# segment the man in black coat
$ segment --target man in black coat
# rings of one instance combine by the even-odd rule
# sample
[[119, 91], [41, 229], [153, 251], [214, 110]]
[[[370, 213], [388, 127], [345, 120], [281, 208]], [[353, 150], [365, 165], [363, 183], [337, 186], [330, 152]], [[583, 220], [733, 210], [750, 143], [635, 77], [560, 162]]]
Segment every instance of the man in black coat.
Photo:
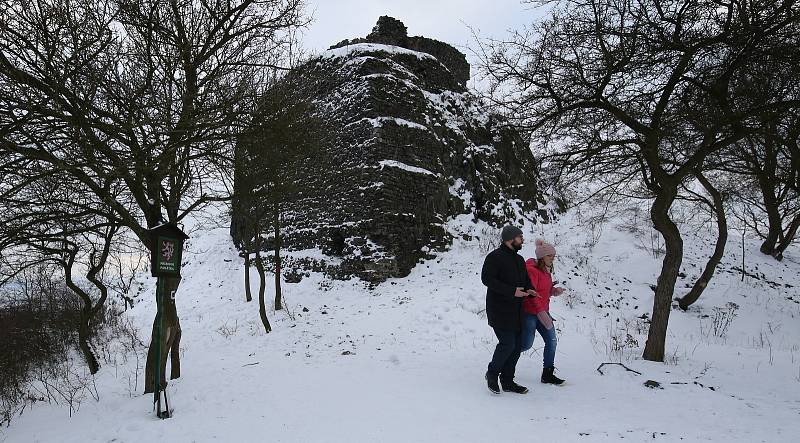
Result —
[[486, 310], [489, 325], [493, 328], [499, 342], [497, 345], [485, 376], [489, 390], [495, 394], [500, 394], [499, 378], [503, 391], [523, 394], [528, 392], [528, 389], [514, 382], [515, 367], [521, 352], [522, 316], [523, 318], [522, 301], [525, 297], [536, 296], [527, 273], [524, 260], [518, 253], [524, 243], [523, 232], [518, 228], [506, 225], [501, 232], [502, 243], [499, 247], [488, 254], [483, 265], [481, 277], [483, 284], [487, 287]]

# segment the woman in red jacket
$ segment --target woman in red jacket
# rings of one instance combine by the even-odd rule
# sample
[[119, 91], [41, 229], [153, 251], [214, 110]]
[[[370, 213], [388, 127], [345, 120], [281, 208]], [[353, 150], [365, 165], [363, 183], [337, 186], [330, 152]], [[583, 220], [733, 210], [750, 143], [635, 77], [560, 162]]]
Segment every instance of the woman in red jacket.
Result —
[[545, 342], [541, 382], [557, 385], [561, 385], [564, 381], [554, 375], [554, 364], [557, 341], [556, 332], [549, 311], [550, 298], [561, 294], [565, 289], [554, 287], [552, 277], [553, 264], [556, 253], [554, 246], [539, 238], [536, 242], [536, 260], [530, 258], [526, 262], [526, 267], [531, 282], [537, 293], [537, 296], [525, 299], [523, 303], [524, 317], [522, 337], [522, 351], [526, 351], [532, 347], [537, 330]]

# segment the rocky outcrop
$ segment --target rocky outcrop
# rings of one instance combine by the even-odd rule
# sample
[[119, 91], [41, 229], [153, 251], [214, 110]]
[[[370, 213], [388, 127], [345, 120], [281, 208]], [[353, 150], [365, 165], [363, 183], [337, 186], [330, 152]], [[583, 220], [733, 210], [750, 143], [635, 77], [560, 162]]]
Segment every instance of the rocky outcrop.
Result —
[[[464, 213], [498, 226], [509, 221], [535, 223], [548, 215], [538, 209], [544, 202], [537, 188], [534, 159], [525, 141], [500, 118], [487, 112], [481, 100], [465, 89], [470, 70], [464, 55], [445, 43], [420, 37], [407, 37], [402, 22], [383, 16], [368, 38], [342, 42], [287, 77], [313, 98], [315, 113], [328, 124], [326, 140], [312, 161], [293, 172], [301, 189], [296, 199], [287, 206], [284, 218], [285, 244], [292, 249], [321, 249], [328, 271], [338, 276], [354, 275], [373, 282], [407, 275], [419, 260], [448, 247], [452, 239], [446, 223], [454, 217]], [[263, 148], [256, 141], [241, 147], [256, 159]], [[234, 209], [232, 231], [234, 240], [241, 238]]]
[[450, 45], [440, 41], [419, 36], [408, 37], [406, 26], [400, 21], [394, 18], [386, 16], [381, 16], [370, 34], [365, 38], [360, 38], [349, 40], [345, 40], [329, 48], [334, 49], [360, 43], [374, 43], [401, 47], [431, 55], [444, 65], [460, 86], [459, 90], [464, 90], [470, 77], [470, 66], [467, 61], [465, 55]]

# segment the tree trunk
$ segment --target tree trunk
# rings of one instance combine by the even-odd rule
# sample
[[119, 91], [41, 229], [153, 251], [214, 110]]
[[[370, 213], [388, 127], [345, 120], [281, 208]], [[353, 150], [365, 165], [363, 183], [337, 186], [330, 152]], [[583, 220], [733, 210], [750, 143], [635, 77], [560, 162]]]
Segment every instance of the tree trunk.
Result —
[[[151, 335], [151, 341], [148, 351], [145, 370], [145, 393], [155, 393], [156, 365], [158, 363], [160, 386], [162, 390], [167, 387], [166, 374], [166, 363], [168, 354], [170, 358], [171, 372], [170, 379], [180, 378], [180, 360], [179, 347], [181, 336], [181, 329], [175, 303], [175, 295], [181, 280], [180, 278], [162, 278], [163, 284], [161, 321], [160, 342], [158, 340], [159, 315], [154, 320]], [[157, 348], [161, 348], [157, 357]]]
[[768, 176], [767, 172], [763, 172], [759, 174], [757, 179], [767, 214], [768, 230], [760, 249], [763, 254], [773, 255], [778, 241], [781, 236], [783, 230], [782, 221], [779, 210], [779, 205], [777, 197], [775, 194], [775, 186], [774, 179]]
[[261, 232], [259, 224], [256, 224], [255, 229], [256, 236], [255, 239], [255, 263], [257, 272], [259, 276], [259, 314], [266, 333], [271, 333], [271, 326], [267, 316], [265, 304], [265, 296], [266, 282], [265, 271], [261, 254]]
[[721, 193], [704, 177], [701, 172], [696, 176], [703, 186], [712, 198], [712, 203], [713, 209], [717, 218], [717, 239], [714, 251], [707, 263], [701, 275], [687, 294], [678, 300], [681, 309], [686, 310], [697, 301], [713, 276], [716, 268], [719, 264], [724, 253], [728, 237], [728, 226]]
[[[772, 256], [778, 260], [782, 260], [784, 251], [793, 241], [800, 226], [800, 216], [795, 216], [785, 232], [783, 227], [784, 219], [780, 210], [781, 201], [786, 202], [785, 194], [779, 198], [775, 191], [779, 188], [777, 176], [778, 168], [778, 153], [773, 136], [777, 132], [771, 124], [764, 145], [765, 150], [764, 163], [757, 177], [768, 219], [768, 233], [760, 248], [761, 252]], [[795, 156], [796, 143], [791, 142], [787, 144], [790, 151], [790, 156]], [[789, 160], [794, 164], [798, 161], [793, 158]], [[794, 182], [787, 185], [792, 186]]]
[[77, 253], [77, 249], [68, 252], [67, 262], [63, 262], [63, 268], [65, 272], [65, 284], [82, 300], [82, 306], [79, 317], [78, 333], [79, 341], [79, 347], [84, 357], [91, 374], [98, 373], [100, 365], [93, 351], [89, 340], [91, 335], [91, 327], [90, 322], [95, 312], [90, 295], [74, 282], [72, 276], [72, 270]]
[[246, 250], [244, 260], [244, 282], [245, 290], [246, 302], [252, 302], [252, 296], [250, 284], [250, 262], [249, 251]]
[[662, 268], [657, 283], [653, 305], [653, 312], [643, 356], [644, 360], [655, 361], [664, 361], [667, 329], [673, 293], [682, 260], [683, 248], [683, 242], [678, 228], [670, 218], [669, 210], [677, 194], [677, 187], [671, 186], [661, 189], [651, 207], [651, 218], [654, 224], [654, 228], [661, 233], [665, 243], [665, 254], [662, 264]]
[[754, 164], [754, 170], [757, 171], [756, 177], [763, 199], [763, 203], [767, 213], [768, 230], [767, 235], [760, 247], [760, 251], [765, 254], [774, 255], [776, 246], [783, 233], [783, 221], [779, 209], [780, 202], [776, 194], [777, 185], [775, 176], [777, 169], [777, 154], [775, 150], [774, 140], [771, 135], [775, 130], [774, 126], [770, 124], [770, 128], [764, 140], [764, 151], [763, 164]]
[[79, 346], [83, 354], [91, 374], [98, 373], [100, 365], [94, 353], [91, 348], [89, 341], [91, 334], [91, 329], [90, 324], [92, 316], [91, 313], [91, 307], [84, 305], [80, 312], [80, 324], [78, 330], [79, 334]]
[[255, 265], [259, 276], [259, 314], [266, 333], [271, 333], [271, 326], [267, 316], [265, 305], [265, 291], [266, 285], [265, 270], [263, 264], [263, 260], [258, 249], [256, 249]]
[[773, 257], [780, 261], [783, 259], [783, 252], [791, 245], [795, 238], [800, 227], [800, 215], [796, 215], [792, 221], [786, 233], [782, 237], [779, 243], [773, 252]]
[[281, 262], [280, 251], [281, 247], [280, 224], [280, 207], [277, 202], [274, 206], [274, 229], [275, 245], [274, 249], [275, 269], [275, 294], [274, 305], [276, 311], [282, 309], [281, 273]]

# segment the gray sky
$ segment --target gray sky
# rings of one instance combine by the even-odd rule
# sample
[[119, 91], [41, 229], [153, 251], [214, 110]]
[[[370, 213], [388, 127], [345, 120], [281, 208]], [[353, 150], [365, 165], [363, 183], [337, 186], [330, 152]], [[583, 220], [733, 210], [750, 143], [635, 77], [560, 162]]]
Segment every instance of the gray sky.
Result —
[[523, 4], [519, 0], [309, 0], [309, 10], [313, 13], [314, 21], [306, 32], [302, 42], [305, 48], [314, 52], [321, 52], [341, 40], [366, 36], [375, 24], [380, 15], [389, 15], [404, 22], [410, 36], [419, 35], [450, 43], [471, 58], [465, 47], [472, 44], [472, 37], [468, 25], [476, 29], [483, 37], [503, 37], [508, 29], [519, 28], [532, 22], [538, 13], [530, 4]]

